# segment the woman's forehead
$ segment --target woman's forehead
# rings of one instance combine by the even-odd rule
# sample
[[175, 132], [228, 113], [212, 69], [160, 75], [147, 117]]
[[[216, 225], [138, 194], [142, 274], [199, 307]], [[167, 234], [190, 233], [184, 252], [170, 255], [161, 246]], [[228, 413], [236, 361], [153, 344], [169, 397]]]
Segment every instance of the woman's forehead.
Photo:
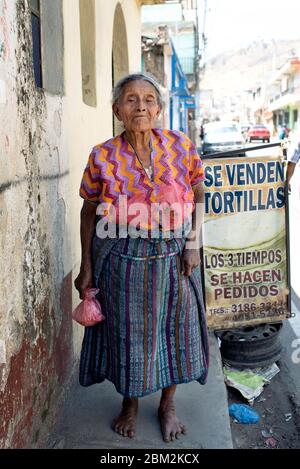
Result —
[[123, 94], [132, 93], [140, 93], [151, 94], [155, 94], [156, 92], [155, 88], [148, 82], [144, 80], [136, 80], [130, 82], [126, 84], [123, 90]]

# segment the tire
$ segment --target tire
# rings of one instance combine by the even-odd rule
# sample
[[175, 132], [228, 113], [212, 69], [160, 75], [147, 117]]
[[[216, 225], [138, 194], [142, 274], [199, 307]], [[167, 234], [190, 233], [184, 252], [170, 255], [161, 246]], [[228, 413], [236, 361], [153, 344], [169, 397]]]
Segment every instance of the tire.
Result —
[[221, 341], [221, 354], [224, 361], [233, 367], [242, 368], [253, 368], [271, 366], [274, 362], [279, 360], [281, 353], [281, 347], [280, 334], [282, 327], [282, 322], [276, 322], [278, 323], [261, 324], [254, 326], [249, 326], [238, 329], [232, 329], [214, 332]]

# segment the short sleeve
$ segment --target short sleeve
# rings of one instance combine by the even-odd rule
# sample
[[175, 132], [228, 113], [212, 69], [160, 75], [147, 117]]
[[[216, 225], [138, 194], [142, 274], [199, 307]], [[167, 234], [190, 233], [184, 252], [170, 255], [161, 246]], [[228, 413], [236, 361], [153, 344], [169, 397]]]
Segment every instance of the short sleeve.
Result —
[[95, 164], [95, 158], [97, 153], [94, 149], [89, 156], [88, 162], [85, 168], [82, 179], [79, 193], [81, 198], [94, 202], [98, 202], [100, 197], [101, 191], [101, 181], [99, 169]]
[[189, 174], [190, 182], [192, 186], [197, 184], [200, 182], [204, 181], [204, 170], [202, 161], [200, 157], [197, 152], [195, 145], [190, 141], [189, 156]]

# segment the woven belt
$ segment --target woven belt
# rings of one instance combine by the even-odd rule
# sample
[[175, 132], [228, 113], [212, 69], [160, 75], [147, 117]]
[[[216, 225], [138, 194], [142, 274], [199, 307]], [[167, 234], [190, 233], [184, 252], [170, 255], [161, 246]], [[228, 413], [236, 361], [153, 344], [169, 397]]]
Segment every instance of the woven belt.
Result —
[[128, 259], [141, 261], [150, 260], [162, 259], [163, 258], [175, 256], [179, 253], [177, 252], [175, 252], [158, 255], [151, 256], [139, 257], [123, 254], [117, 252], [112, 250], [111, 253], [112, 254], [116, 256], [117, 256]]

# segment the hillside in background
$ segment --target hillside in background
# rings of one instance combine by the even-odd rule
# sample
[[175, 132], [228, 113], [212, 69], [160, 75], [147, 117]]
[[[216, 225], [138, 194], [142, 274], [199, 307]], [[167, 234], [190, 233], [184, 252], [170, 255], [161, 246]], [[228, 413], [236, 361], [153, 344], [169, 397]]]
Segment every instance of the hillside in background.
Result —
[[225, 52], [215, 57], [207, 62], [204, 69], [201, 74], [201, 89], [212, 89], [215, 97], [232, 96], [239, 94], [245, 90], [251, 89], [261, 82], [265, 80], [271, 75], [273, 71], [279, 68], [292, 56], [300, 55], [300, 39], [298, 40], [272, 40], [266, 41], [262, 40], [253, 42], [247, 47], [233, 51]]

